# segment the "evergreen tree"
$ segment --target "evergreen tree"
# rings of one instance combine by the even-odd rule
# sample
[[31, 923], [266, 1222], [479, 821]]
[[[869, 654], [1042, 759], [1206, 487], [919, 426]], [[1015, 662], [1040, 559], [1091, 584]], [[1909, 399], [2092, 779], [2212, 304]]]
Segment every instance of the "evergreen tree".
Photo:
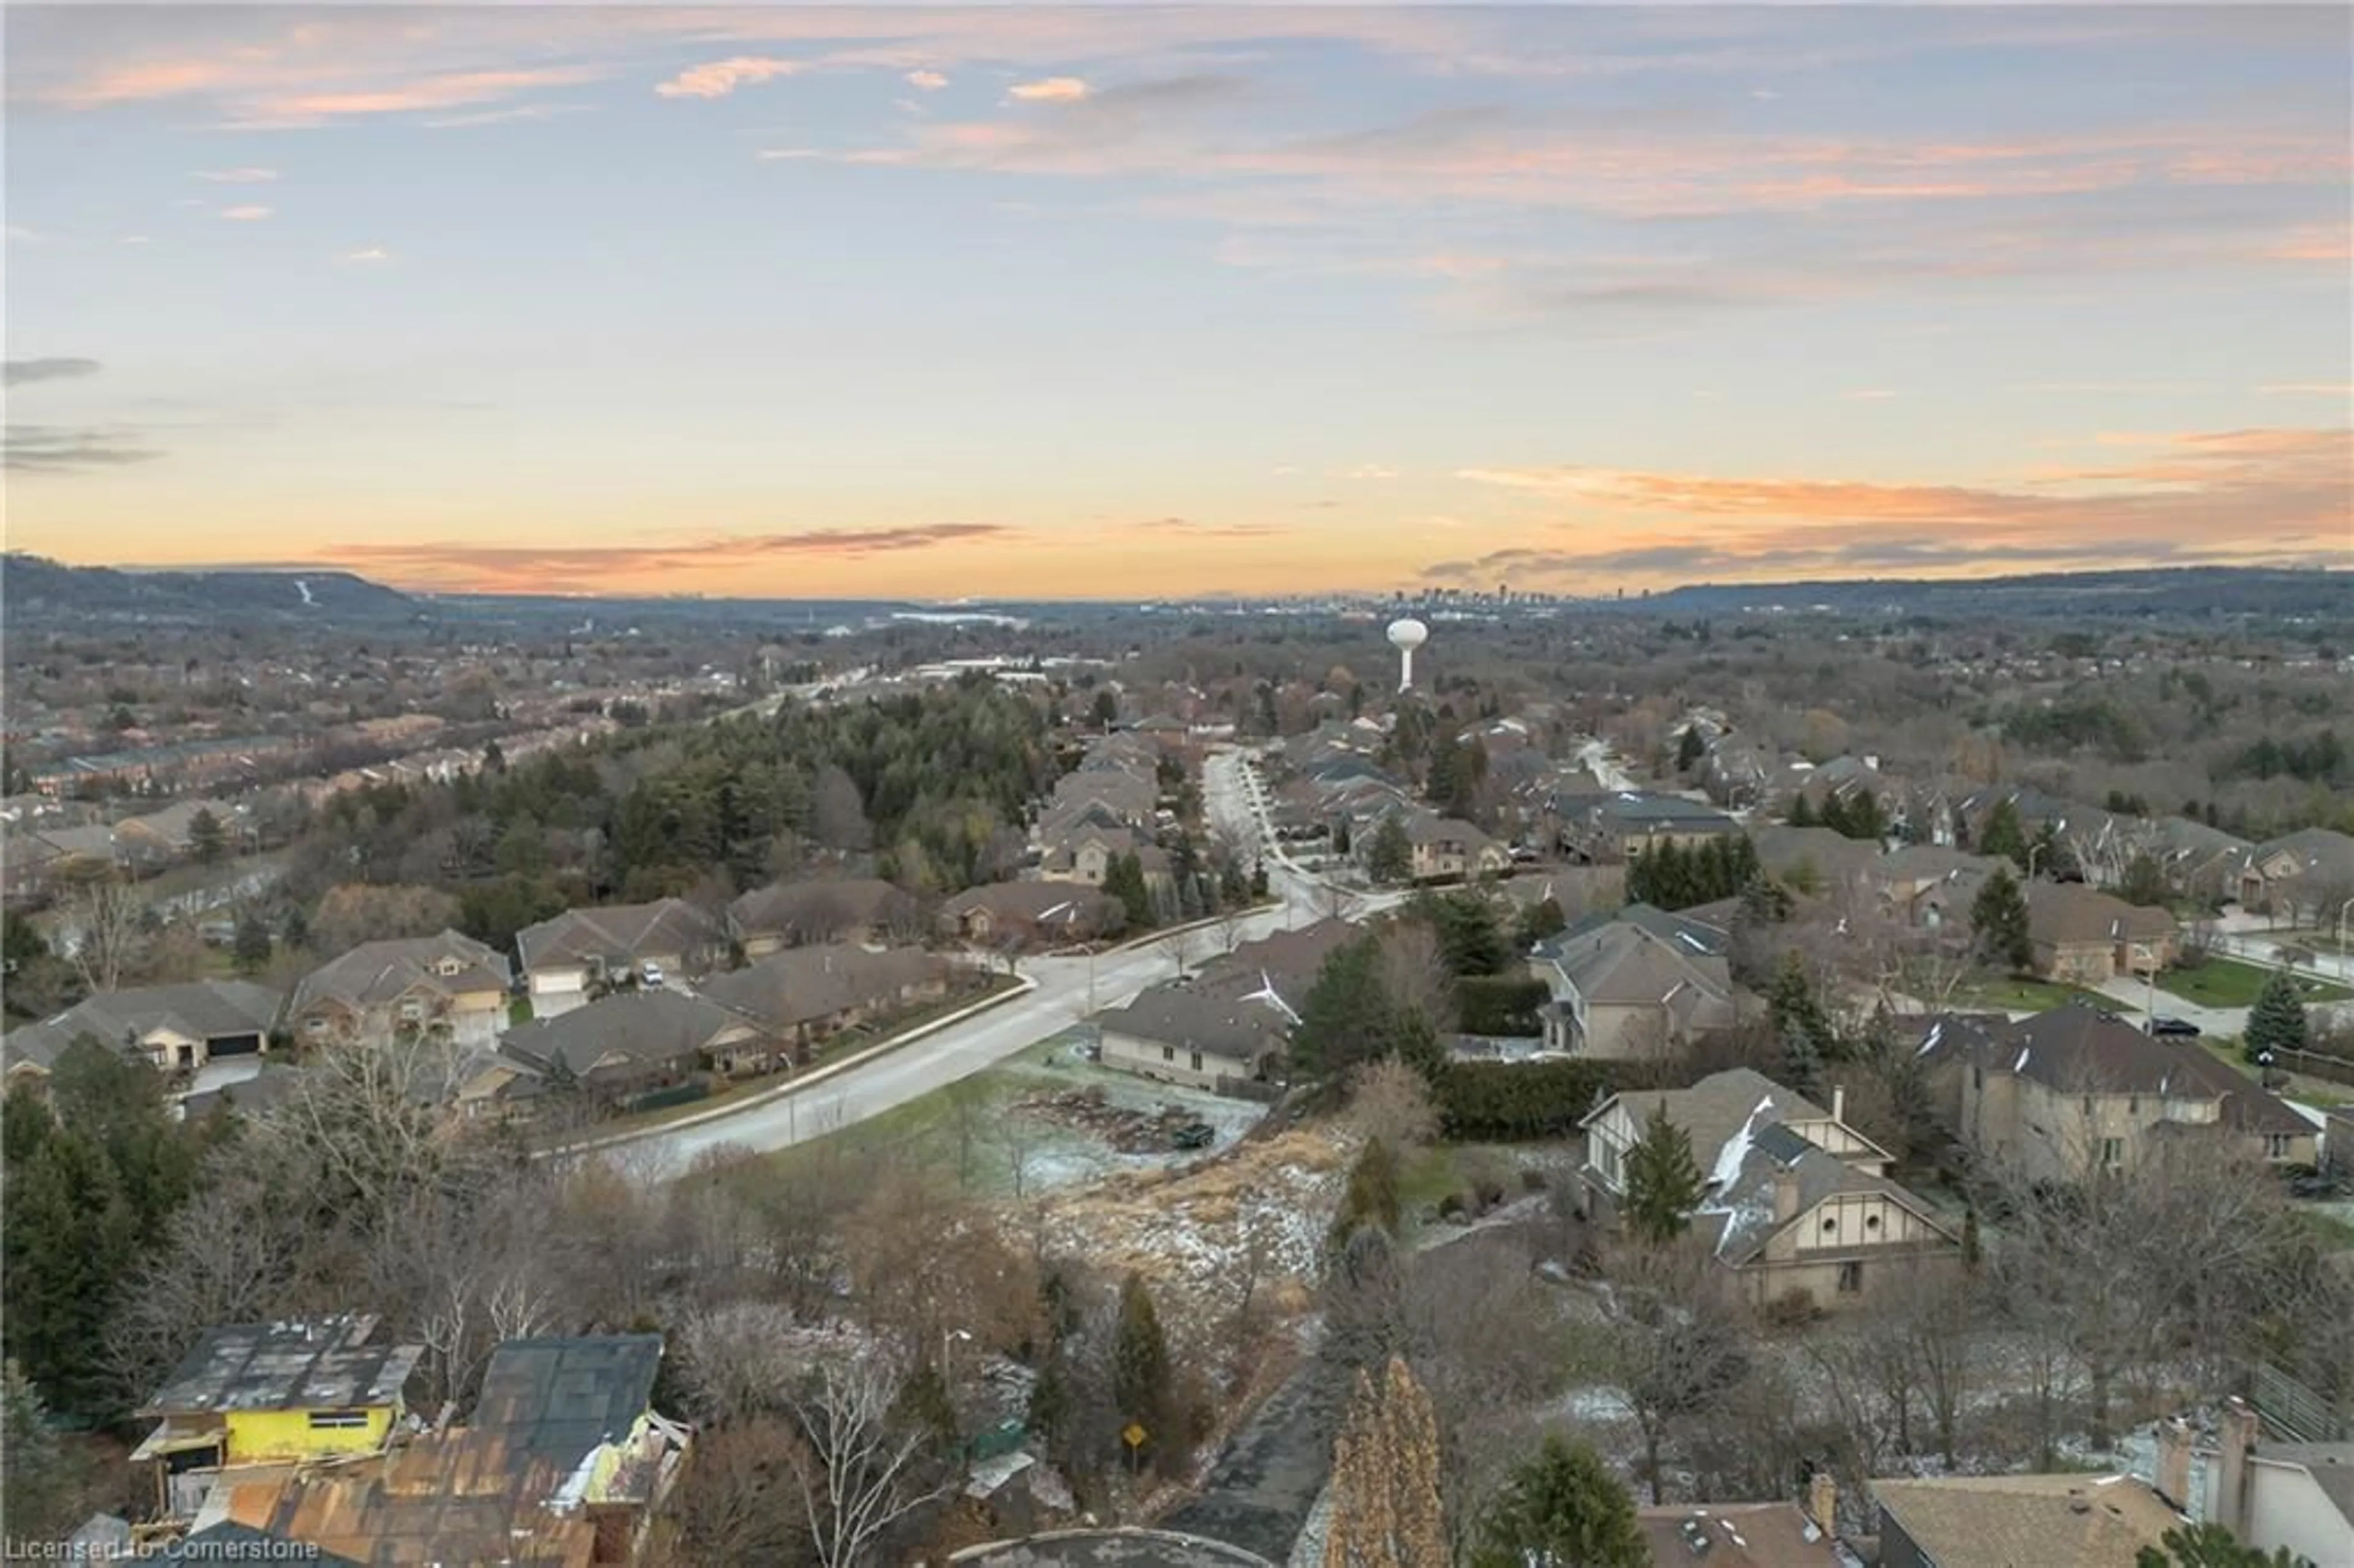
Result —
[[1409, 880], [1412, 873], [1412, 845], [1398, 817], [1394, 814], [1384, 819], [1368, 842], [1366, 853], [1366, 873], [1377, 884], [1393, 885]]
[[1626, 1198], [1621, 1211], [1628, 1232], [1646, 1243], [1659, 1245], [1684, 1233], [1704, 1193], [1704, 1180], [1693, 1156], [1688, 1133], [1670, 1120], [1662, 1102], [1648, 1119], [1643, 1134], [1628, 1152], [1625, 1174]]
[[227, 832], [217, 816], [207, 808], [199, 808], [191, 817], [188, 828], [191, 854], [201, 863], [208, 865], [219, 861], [227, 847]]
[[2244, 1034], [2243, 1054], [2252, 1064], [2266, 1052], [2303, 1051], [2309, 1047], [2309, 1022], [2294, 980], [2286, 970], [2275, 970], [2268, 977], [2251, 1009]]
[[1108, 863], [1102, 889], [1106, 895], [1118, 900], [1121, 906], [1130, 929], [1139, 930], [1150, 929], [1156, 924], [1154, 902], [1138, 854], [1131, 853], [1114, 855]]
[[1170, 1353], [1153, 1300], [1140, 1274], [1129, 1273], [1121, 1285], [1113, 1361], [1113, 1393], [1115, 1407], [1125, 1425], [1132, 1423], [1144, 1427], [1150, 1442], [1173, 1451], [1182, 1448], [1174, 1426], [1173, 1379]]
[[1974, 899], [1970, 915], [1975, 949], [1982, 960], [2014, 973], [2024, 973], [2032, 968], [2033, 951], [2028, 908], [2022, 890], [2006, 869], [1997, 868]]
[[1524, 909], [1518, 919], [1515, 934], [1521, 948], [1524, 950], [1566, 929], [1565, 915], [1557, 900], [1549, 895]]
[[1857, 791], [1849, 803], [1843, 832], [1849, 838], [1877, 842], [1885, 836], [1886, 831], [1883, 816], [1874, 792], [1867, 788]]
[[1653, 1559], [1640, 1530], [1633, 1498], [1590, 1446], [1548, 1434], [1538, 1454], [1514, 1472], [1482, 1520], [1471, 1568], [1647, 1568]]
[[232, 952], [233, 959], [239, 972], [248, 975], [257, 973], [268, 965], [272, 952], [272, 938], [269, 926], [257, 910], [247, 910], [236, 924]]
[[1814, 809], [1807, 794], [1802, 789], [1794, 799], [1787, 815], [1787, 825], [1796, 828], [1805, 828], [1818, 825], [1818, 819]]
[[1813, 1093], [1822, 1063], [1835, 1045], [1831, 1025], [1798, 952], [1790, 949], [1782, 956], [1768, 996], [1769, 1020], [1785, 1054], [1786, 1072], [1794, 1088]]
[[1849, 836], [1849, 821], [1848, 808], [1844, 798], [1835, 790], [1827, 790], [1817, 815], [1817, 824], [1845, 836]]
[[2027, 867], [2029, 842], [2014, 800], [2006, 797], [1995, 804], [1988, 812], [1976, 836], [1977, 853], [1992, 857], [2007, 858], [2023, 871]]
[[2223, 1524], [2209, 1521], [2179, 1527], [2166, 1531], [2162, 1537], [2163, 1548], [2144, 1546], [2137, 1552], [2136, 1568], [2297, 1568], [2298, 1557], [2285, 1546], [2270, 1552], [2240, 1542]]
[[1099, 688], [1094, 696], [1091, 712], [1096, 728], [1108, 731], [1117, 723], [1119, 716], [1119, 705], [1116, 694], [1108, 688]]
[[1, 1468], [0, 1514], [4, 1512], [11, 1536], [19, 1541], [62, 1540], [89, 1512], [90, 1467], [63, 1444], [39, 1392], [14, 1360], [0, 1367], [0, 1452], [6, 1462]]
[[1676, 765], [1679, 772], [1688, 775], [1705, 758], [1707, 749], [1696, 726], [1689, 726], [1683, 730], [1677, 751]]

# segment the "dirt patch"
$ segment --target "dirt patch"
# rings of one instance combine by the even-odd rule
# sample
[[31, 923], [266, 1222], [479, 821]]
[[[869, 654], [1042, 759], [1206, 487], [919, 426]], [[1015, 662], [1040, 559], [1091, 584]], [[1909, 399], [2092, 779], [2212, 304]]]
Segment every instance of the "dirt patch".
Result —
[[1162, 1153], [1179, 1147], [1180, 1133], [1204, 1126], [1197, 1109], [1168, 1103], [1150, 1109], [1115, 1103], [1100, 1085], [1081, 1087], [1033, 1093], [1015, 1102], [1013, 1109], [1032, 1118], [1084, 1133], [1119, 1153], [1131, 1155]]
[[1117, 1171], [1094, 1183], [1044, 1194], [1037, 1215], [1052, 1243], [1090, 1259], [1113, 1276], [1138, 1271], [1163, 1299], [1162, 1321], [1209, 1327], [1233, 1308], [1247, 1280], [1270, 1292], [1275, 1302], [1301, 1302], [1316, 1275], [1321, 1241], [1344, 1179], [1350, 1150], [1344, 1138], [1328, 1128], [1308, 1126], [1270, 1139], [1233, 1145], [1199, 1160], [1161, 1168]]

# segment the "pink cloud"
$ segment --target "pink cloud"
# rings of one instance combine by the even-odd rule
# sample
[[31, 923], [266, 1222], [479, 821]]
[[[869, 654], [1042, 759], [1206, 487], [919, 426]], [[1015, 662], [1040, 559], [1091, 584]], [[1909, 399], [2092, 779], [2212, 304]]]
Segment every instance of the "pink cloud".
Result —
[[741, 56], [687, 69], [655, 88], [656, 94], [669, 98], [715, 99], [729, 95], [738, 88], [795, 74], [804, 68], [799, 61], [765, 57]]
[[1010, 90], [1010, 96], [1015, 100], [1027, 102], [1068, 102], [1084, 99], [1090, 95], [1090, 86], [1082, 79], [1070, 77], [1053, 77], [1018, 84]]

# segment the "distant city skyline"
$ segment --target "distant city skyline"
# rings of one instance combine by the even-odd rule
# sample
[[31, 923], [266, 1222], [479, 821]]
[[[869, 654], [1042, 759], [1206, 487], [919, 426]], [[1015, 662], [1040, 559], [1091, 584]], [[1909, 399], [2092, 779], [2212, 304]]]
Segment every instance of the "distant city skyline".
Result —
[[8, 546], [81, 564], [256, 561], [348, 569], [407, 589], [744, 597], [1180, 599], [1445, 587], [1607, 596], [1681, 583], [2354, 560], [2353, 19], [2343, 6], [743, 8], [49, 5], [6, 12]]

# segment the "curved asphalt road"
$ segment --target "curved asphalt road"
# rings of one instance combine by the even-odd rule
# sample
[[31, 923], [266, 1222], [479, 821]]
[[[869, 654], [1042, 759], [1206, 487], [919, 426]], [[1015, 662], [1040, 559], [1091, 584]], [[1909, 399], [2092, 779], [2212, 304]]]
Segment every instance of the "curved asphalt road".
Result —
[[[750, 1102], [740, 1109], [607, 1146], [655, 1172], [676, 1171], [714, 1148], [759, 1153], [779, 1150], [846, 1128], [977, 1074], [1075, 1024], [1095, 1009], [1114, 1008], [1179, 970], [1175, 941], [1165, 939], [1096, 957], [1029, 958], [1019, 966], [1035, 988], [1014, 1000], [800, 1090]], [[1235, 753], [1217, 753], [1204, 763], [1204, 797], [1213, 821], [1266, 853], [1271, 887], [1282, 906], [1244, 918], [1236, 939], [1246, 941], [1310, 922], [1327, 912], [1333, 900], [1328, 885], [1290, 862], [1266, 830], [1264, 806]], [[1400, 902], [1400, 895], [1352, 895], [1346, 917], [1359, 918]], [[1196, 934], [1193, 956], [1200, 957], [1208, 938]]]

